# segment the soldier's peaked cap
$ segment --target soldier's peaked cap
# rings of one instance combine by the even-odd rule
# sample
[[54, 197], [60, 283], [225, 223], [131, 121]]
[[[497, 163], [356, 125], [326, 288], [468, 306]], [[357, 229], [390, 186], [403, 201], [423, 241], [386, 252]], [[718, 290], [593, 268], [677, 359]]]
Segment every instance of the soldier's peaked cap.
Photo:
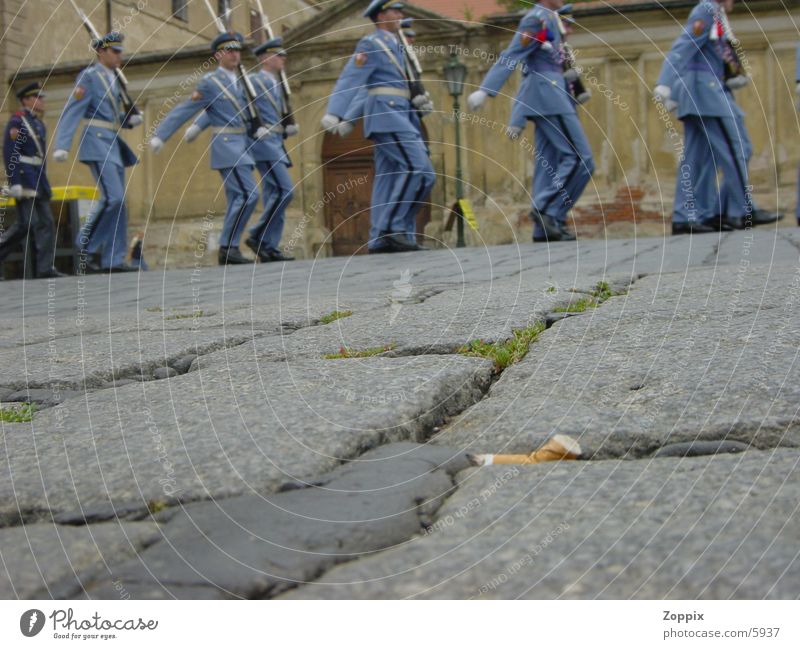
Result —
[[265, 42], [259, 45], [253, 49], [253, 55], [258, 56], [265, 54], [276, 54], [280, 56], [286, 56], [287, 52], [283, 47], [283, 40], [280, 36]]
[[212, 52], [216, 52], [225, 49], [241, 50], [244, 38], [239, 32], [227, 32], [218, 35], [211, 43], [211, 48]]
[[44, 98], [45, 94], [42, 90], [42, 85], [39, 81], [35, 81], [26, 85], [19, 90], [16, 94], [17, 98], [21, 100], [27, 97], [36, 96], [40, 96]]
[[402, 10], [404, 7], [404, 3], [384, 0], [372, 0], [365, 11], [363, 15], [373, 20], [373, 22], [379, 12], [390, 9], [395, 9]]
[[105, 49], [109, 48], [115, 51], [120, 52], [124, 50], [122, 44], [125, 36], [119, 32], [113, 31], [105, 35], [92, 41], [92, 48], [95, 50]]

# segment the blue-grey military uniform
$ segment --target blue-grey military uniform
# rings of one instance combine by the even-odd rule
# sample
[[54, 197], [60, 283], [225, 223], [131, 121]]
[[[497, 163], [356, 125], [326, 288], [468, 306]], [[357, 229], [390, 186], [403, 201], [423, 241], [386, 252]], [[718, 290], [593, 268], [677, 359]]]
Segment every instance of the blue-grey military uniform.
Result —
[[410, 101], [408, 80], [401, 43], [396, 36], [384, 30], [377, 30], [360, 40], [353, 55], [346, 65], [337, 82], [328, 103], [327, 112], [342, 119], [346, 117], [360, 93], [366, 93], [363, 109], [365, 136], [375, 143], [375, 172], [371, 209], [370, 250], [377, 251], [387, 247], [384, 239], [385, 235], [405, 235], [409, 241], [414, 241], [416, 215], [435, 182], [435, 174], [422, 139], [416, 112]]
[[[717, 216], [724, 216], [728, 214], [729, 203], [731, 195], [736, 195], [736, 185], [738, 177], [723, 177], [718, 187], [719, 191], [717, 196], [717, 184], [716, 171], [714, 165], [705, 165], [701, 168], [698, 183], [698, 190], [705, 190], [708, 195], [708, 200], [712, 206], [715, 221]], [[742, 154], [746, 168], [749, 168], [749, 163], [754, 151], [754, 147], [747, 128], [745, 120], [746, 114], [736, 102], [732, 91], [726, 87], [726, 91], [729, 95], [729, 100], [734, 111], [734, 119], [736, 131], [742, 150]], [[750, 200], [753, 212], [758, 211], [755, 201], [751, 195]], [[706, 174], [712, 175], [707, 179]]]
[[[353, 101], [347, 113], [343, 118], [343, 121], [351, 122], [355, 122], [363, 118], [365, 105], [368, 97], [368, 93], [366, 88], [362, 88]], [[425, 134], [423, 130], [421, 113], [413, 108], [410, 115], [410, 120], [418, 132], [426, 149], [426, 153], [429, 157], [430, 151], [427, 143], [425, 140]], [[413, 236], [416, 232], [416, 219], [419, 209], [410, 209], [407, 214], [404, 229], [409, 236]], [[426, 198], [423, 194], [422, 199]]]
[[[496, 96], [515, 69], [521, 68], [523, 78], [515, 99], [514, 120], [529, 120], [535, 123], [537, 151], [533, 187], [533, 208], [564, 226], [568, 211], [573, 208], [589, 181], [594, 170], [594, 162], [589, 144], [577, 115], [574, 101], [567, 82], [563, 75], [562, 33], [557, 12], [535, 5], [522, 19], [514, 37], [482, 81], [480, 88], [490, 96]], [[543, 237], [545, 233], [537, 222], [534, 231], [535, 238]]]
[[[20, 186], [24, 194], [16, 200], [16, 222], [0, 234], [0, 263], [22, 242], [32, 234], [36, 255], [35, 274], [40, 277], [50, 275], [53, 265], [54, 249], [53, 218], [49, 203], [52, 193], [46, 170], [46, 127], [36, 114], [25, 108], [15, 112], [7, 124], [4, 133], [3, 154], [7, 178], [10, 186]], [[16, 95], [20, 98], [40, 93], [41, 85], [35, 81]]]
[[100, 255], [99, 266], [105, 269], [124, 266], [127, 252], [127, 221], [125, 168], [137, 164], [138, 158], [120, 136], [120, 130], [133, 128], [123, 108], [121, 91], [112, 71], [97, 63], [86, 68], [79, 74], [73, 92], [64, 108], [57, 127], [54, 142], [55, 150], [69, 150], [75, 134], [82, 120], [87, 120], [79, 142], [78, 159], [89, 167], [102, 194], [78, 235], [76, 244], [83, 254]]
[[[294, 196], [294, 184], [288, 171], [292, 164], [284, 144], [285, 140], [284, 129], [281, 122], [286, 111], [286, 107], [280, 80], [263, 70], [249, 76], [256, 93], [255, 106], [264, 125], [271, 128], [270, 135], [260, 140], [251, 140], [249, 144], [249, 152], [262, 179], [262, 201], [263, 211], [259, 220], [249, 233], [252, 248], [258, 250], [260, 254], [278, 253], [285, 222], [285, 213]], [[205, 112], [195, 120], [195, 124], [202, 129], [210, 125], [210, 116]], [[257, 56], [264, 49], [256, 48]]]
[[220, 249], [238, 248], [242, 233], [258, 202], [258, 189], [253, 176], [254, 162], [246, 117], [247, 97], [240, 81], [231, 78], [221, 67], [201, 78], [191, 97], [174, 107], [156, 129], [155, 136], [164, 142], [175, 133], [181, 126], [203, 110], [213, 130], [210, 162], [211, 168], [219, 171], [223, 179], [227, 201], [227, 208], [219, 241]]
[[292, 164], [285, 147], [285, 138], [281, 121], [286, 112], [286, 108], [280, 80], [262, 70], [250, 76], [256, 92], [256, 107], [265, 125], [272, 128], [271, 134], [262, 140], [254, 141], [251, 152], [262, 180], [262, 201], [263, 211], [259, 220], [250, 231], [250, 238], [256, 242], [260, 250], [277, 254], [284, 227], [286, 210], [294, 196], [294, 184], [288, 171]]
[[[741, 129], [737, 125], [737, 119], [741, 119], [740, 110], [725, 86], [725, 67], [722, 39], [712, 37], [712, 29], [718, 29], [719, 4], [713, 0], [703, 0], [692, 10], [682, 33], [674, 42], [659, 75], [658, 84], [672, 88], [672, 98], [677, 104], [677, 115], [684, 125], [684, 150], [677, 174], [675, 203], [673, 210], [673, 224], [700, 224], [714, 220], [721, 201], [716, 192], [716, 171], [721, 169], [727, 187], [726, 214], [729, 218], [742, 219], [753, 213], [748, 186], [748, 174]], [[709, 160], [714, 160], [714, 171], [710, 173], [703, 168], [709, 166]], [[709, 196], [715, 196], [715, 200], [709, 200]]]

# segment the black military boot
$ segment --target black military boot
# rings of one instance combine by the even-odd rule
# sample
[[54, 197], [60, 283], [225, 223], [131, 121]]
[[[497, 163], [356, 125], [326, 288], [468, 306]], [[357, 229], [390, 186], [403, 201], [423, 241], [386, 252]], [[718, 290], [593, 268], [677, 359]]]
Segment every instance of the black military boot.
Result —
[[250, 264], [252, 261], [243, 256], [239, 249], [236, 247], [219, 247], [218, 259], [219, 265], [227, 265]]

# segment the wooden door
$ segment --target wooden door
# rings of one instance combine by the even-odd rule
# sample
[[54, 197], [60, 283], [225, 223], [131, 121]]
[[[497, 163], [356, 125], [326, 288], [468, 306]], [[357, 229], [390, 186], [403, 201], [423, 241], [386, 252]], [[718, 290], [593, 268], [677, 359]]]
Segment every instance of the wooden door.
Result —
[[[363, 136], [363, 121], [359, 121], [354, 130], [347, 138], [326, 134], [323, 143], [322, 159], [324, 167], [323, 180], [324, 184], [325, 224], [331, 233], [333, 256], [366, 254], [370, 227], [370, 209], [374, 170], [373, 143]], [[417, 215], [417, 232], [424, 232], [425, 225], [430, 221], [431, 210], [425, 198], [426, 203]]]

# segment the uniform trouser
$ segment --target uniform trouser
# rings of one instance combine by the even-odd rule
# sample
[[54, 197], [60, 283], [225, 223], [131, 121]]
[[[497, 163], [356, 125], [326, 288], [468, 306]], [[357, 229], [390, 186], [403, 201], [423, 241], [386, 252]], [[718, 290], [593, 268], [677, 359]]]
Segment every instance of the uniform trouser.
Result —
[[76, 245], [82, 253], [100, 254], [100, 267], [107, 268], [123, 265], [127, 252], [127, 212], [125, 202], [125, 168], [110, 162], [89, 162], [88, 164], [102, 195], [77, 235]]
[[[748, 132], [743, 115], [735, 114], [734, 118], [746, 167], [748, 166], [753, 153], [753, 145]], [[728, 179], [724, 179], [719, 188], [719, 203], [716, 207], [714, 216], [723, 215], [728, 215], [728, 203], [731, 194], [730, 183]], [[711, 201], [716, 200], [713, 190], [714, 183], [710, 183], [711, 193]], [[755, 202], [751, 198], [752, 209], [756, 209]], [[706, 169], [711, 169], [711, 165], [703, 168]]]
[[241, 165], [219, 170], [223, 179], [227, 202], [227, 209], [219, 242], [220, 248], [239, 247], [241, 235], [258, 202], [258, 188], [253, 176], [253, 165]]
[[280, 161], [257, 161], [256, 166], [262, 179], [262, 198], [263, 212], [258, 222], [250, 231], [250, 236], [259, 242], [259, 249], [263, 251], [278, 251], [283, 231], [285, 219], [285, 212], [293, 197], [293, 184], [285, 163]]
[[691, 115], [683, 118], [684, 128], [684, 153], [677, 173], [673, 223], [701, 222], [714, 218], [722, 203], [717, 184], [717, 173], [721, 170], [723, 177], [722, 181], [728, 189], [726, 212], [727, 217], [740, 218], [752, 213], [752, 207], [749, 196], [747, 167], [744, 155], [744, 149], [734, 117], [703, 117]]
[[[589, 181], [594, 170], [594, 163], [590, 147], [577, 114], [565, 114], [534, 117], [536, 150], [533, 189], [533, 207], [543, 213], [564, 224], [568, 210], [573, 208]], [[536, 237], [544, 235], [537, 223], [534, 233]]]
[[[47, 272], [52, 268], [54, 260], [54, 232], [53, 219], [49, 200], [37, 198], [26, 198], [16, 200], [17, 220], [11, 227], [0, 235], [0, 263], [21, 243], [26, 242], [28, 237], [32, 234], [36, 255], [36, 264], [35, 273], [38, 277]], [[31, 259], [25, 262], [30, 263]]]
[[370, 249], [378, 249], [384, 246], [379, 237], [391, 233], [403, 233], [413, 238], [415, 234], [416, 215], [435, 182], [435, 175], [423, 141], [418, 131], [398, 133], [374, 133], [370, 136], [375, 144], [375, 174], [372, 194], [370, 240], [369, 245]]

